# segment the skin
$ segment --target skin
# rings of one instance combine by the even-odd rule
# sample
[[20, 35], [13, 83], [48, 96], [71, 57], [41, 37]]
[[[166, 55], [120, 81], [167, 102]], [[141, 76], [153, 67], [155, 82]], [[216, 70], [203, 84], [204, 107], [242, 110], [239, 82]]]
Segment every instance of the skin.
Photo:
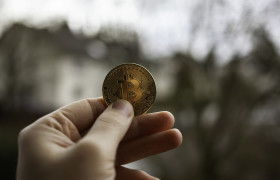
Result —
[[172, 114], [168, 112], [157, 112], [134, 117], [133, 108], [126, 100], [119, 100], [113, 104], [107, 107], [102, 98], [95, 98], [78, 101], [57, 110], [41, 118], [21, 131], [18, 138], [19, 146], [19, 155], [17, 173], [17, 180], [85, 180], [111, 180], [116, 179], [150, 180], [157, 179], [140, 170], [135, 170], [124, 167], [122, 165], [178, 147], [182, 142], [182, 134], [176, 129], [172, 129], [174, 122], [174, 118]]

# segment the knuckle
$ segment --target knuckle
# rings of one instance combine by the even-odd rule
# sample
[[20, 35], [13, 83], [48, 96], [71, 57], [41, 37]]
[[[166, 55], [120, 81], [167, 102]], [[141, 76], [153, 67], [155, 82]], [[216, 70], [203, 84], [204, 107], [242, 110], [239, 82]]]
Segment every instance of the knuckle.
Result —
[[22, 142], [25, 135], [25, 129], [23, 129], [19, 132], [18, 137], [18, 142], [21, 143]]
[[181, 132], [177, 129], [173, 129], [169, 131], [169, 137], [165, 140], [169, 142], [171, 147], [174, 148], [175, 148], [181, 145], [183, 140], [183, 138]]
[[163, 111], [162, 114], [163, 118], [165, 119], [173, 126], [175, 122], [175, 118], [174, 118], [173, 114], [167, 111]]
[[50, 117], [46, 123], [50, 126], [57, 130], [62, 132], [69, 137], [71, 136], [70, 133], [70, 131], [74, 131], [76, 128], [75, 126], [70, 119], [72, 119], [68, 116], [71, 116], [71, 112], [70, 115], [67, 115], [67, 112], [63, 111], [57, 111], [57, 112], [50, 115]]
[[68, 108], [63, 108], [58, 111], [56, 112], [59, 114], [57, 114], [60, 119], [66, 119], [71, 120], [76, 119], [75, 114]]
[[175, 119], [173, 115], [173, 114], [168, 111], [163, 111], [162, 114], [165, 119], [170, 119], [168, 120], [174, 121]]
[[28, 127], [27, 127], [23, 129], [19, 132], [18, 137], [18, 144], [20, 145], [24, 143], [27, 143], [25, 142], [29, 139], [28, 136], [29, 136], [28, 133], [29, 135], [28, 131]]

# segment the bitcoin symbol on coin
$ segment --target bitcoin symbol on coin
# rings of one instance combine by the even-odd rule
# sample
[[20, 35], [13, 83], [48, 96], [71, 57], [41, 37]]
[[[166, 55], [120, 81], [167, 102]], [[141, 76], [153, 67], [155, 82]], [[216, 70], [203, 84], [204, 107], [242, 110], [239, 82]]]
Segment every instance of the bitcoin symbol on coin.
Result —
[[125, 74], [122, 80], [118, 81], [118, 84], [119, 82], [121, 86], [122, 94], [121, 98], [127, 100], [131, 102], [133, 101], [134, 102], [140, 100], [142, 96], [142, 91], [140, 87], [140, 83], [137, 79], [133, 78], [133, 76], [132, 74], [126, 75], [128, 74]]
[[110, 71], [105, 78], [103, 85], [103, 95], [105, 102], [109, 105], [114, 102], [118, 99], [124, 99], [130, 102], [134, 109], [135, 115], [139, 115], [144, 113], [149, 110], [155, 99], [156, 93], [156, 89], [154, 80], [150, 73], [143, 67], [139, 65], [135, 64], [121, 64]]

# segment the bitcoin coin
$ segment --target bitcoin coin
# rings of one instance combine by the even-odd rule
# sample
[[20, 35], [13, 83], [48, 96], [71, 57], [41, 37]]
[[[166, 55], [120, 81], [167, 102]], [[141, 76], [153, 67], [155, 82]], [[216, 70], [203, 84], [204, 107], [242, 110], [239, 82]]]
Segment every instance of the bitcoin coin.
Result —
[[110, 71], [105, 78], [102, 89], [104, 99], [107, 105], [109, 105], [119, 99], [124, 99], [130, 102], [134, 108], [134, 112], [135, 116], [140, 115], [148, 111], [154, 102], [156, 95], [156, 87], [155, 82], [152, 76], [147, 69], [137, 64], [130, 63], [132, 64], [122, 64], [117, 66]]

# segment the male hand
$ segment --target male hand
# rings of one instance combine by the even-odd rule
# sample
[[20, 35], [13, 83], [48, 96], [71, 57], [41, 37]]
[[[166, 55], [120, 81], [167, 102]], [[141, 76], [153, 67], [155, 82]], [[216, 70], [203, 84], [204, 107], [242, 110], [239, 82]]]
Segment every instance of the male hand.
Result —
[[175, 148], [181, 144], [182, 140], [182, 135], [177, 129], [171, 129], [174, 123], [174, 117], [168, 112], [162, 112], [152, 113], [134, 117], [133, 109], [130, 103], [124, 100], [119, 100], [107, 107], [102, 98], [97, 98], [78, 101], [57, 110], [41, 118], [21, 131], [19, 137], [19, 156], [17, 172], [17, 180], [104, 180], [111, 180], [115, 179], [120, 180], [142, 180], [157, 179], [142, 171], [129, 169], [122, 165], [159, 153]]

